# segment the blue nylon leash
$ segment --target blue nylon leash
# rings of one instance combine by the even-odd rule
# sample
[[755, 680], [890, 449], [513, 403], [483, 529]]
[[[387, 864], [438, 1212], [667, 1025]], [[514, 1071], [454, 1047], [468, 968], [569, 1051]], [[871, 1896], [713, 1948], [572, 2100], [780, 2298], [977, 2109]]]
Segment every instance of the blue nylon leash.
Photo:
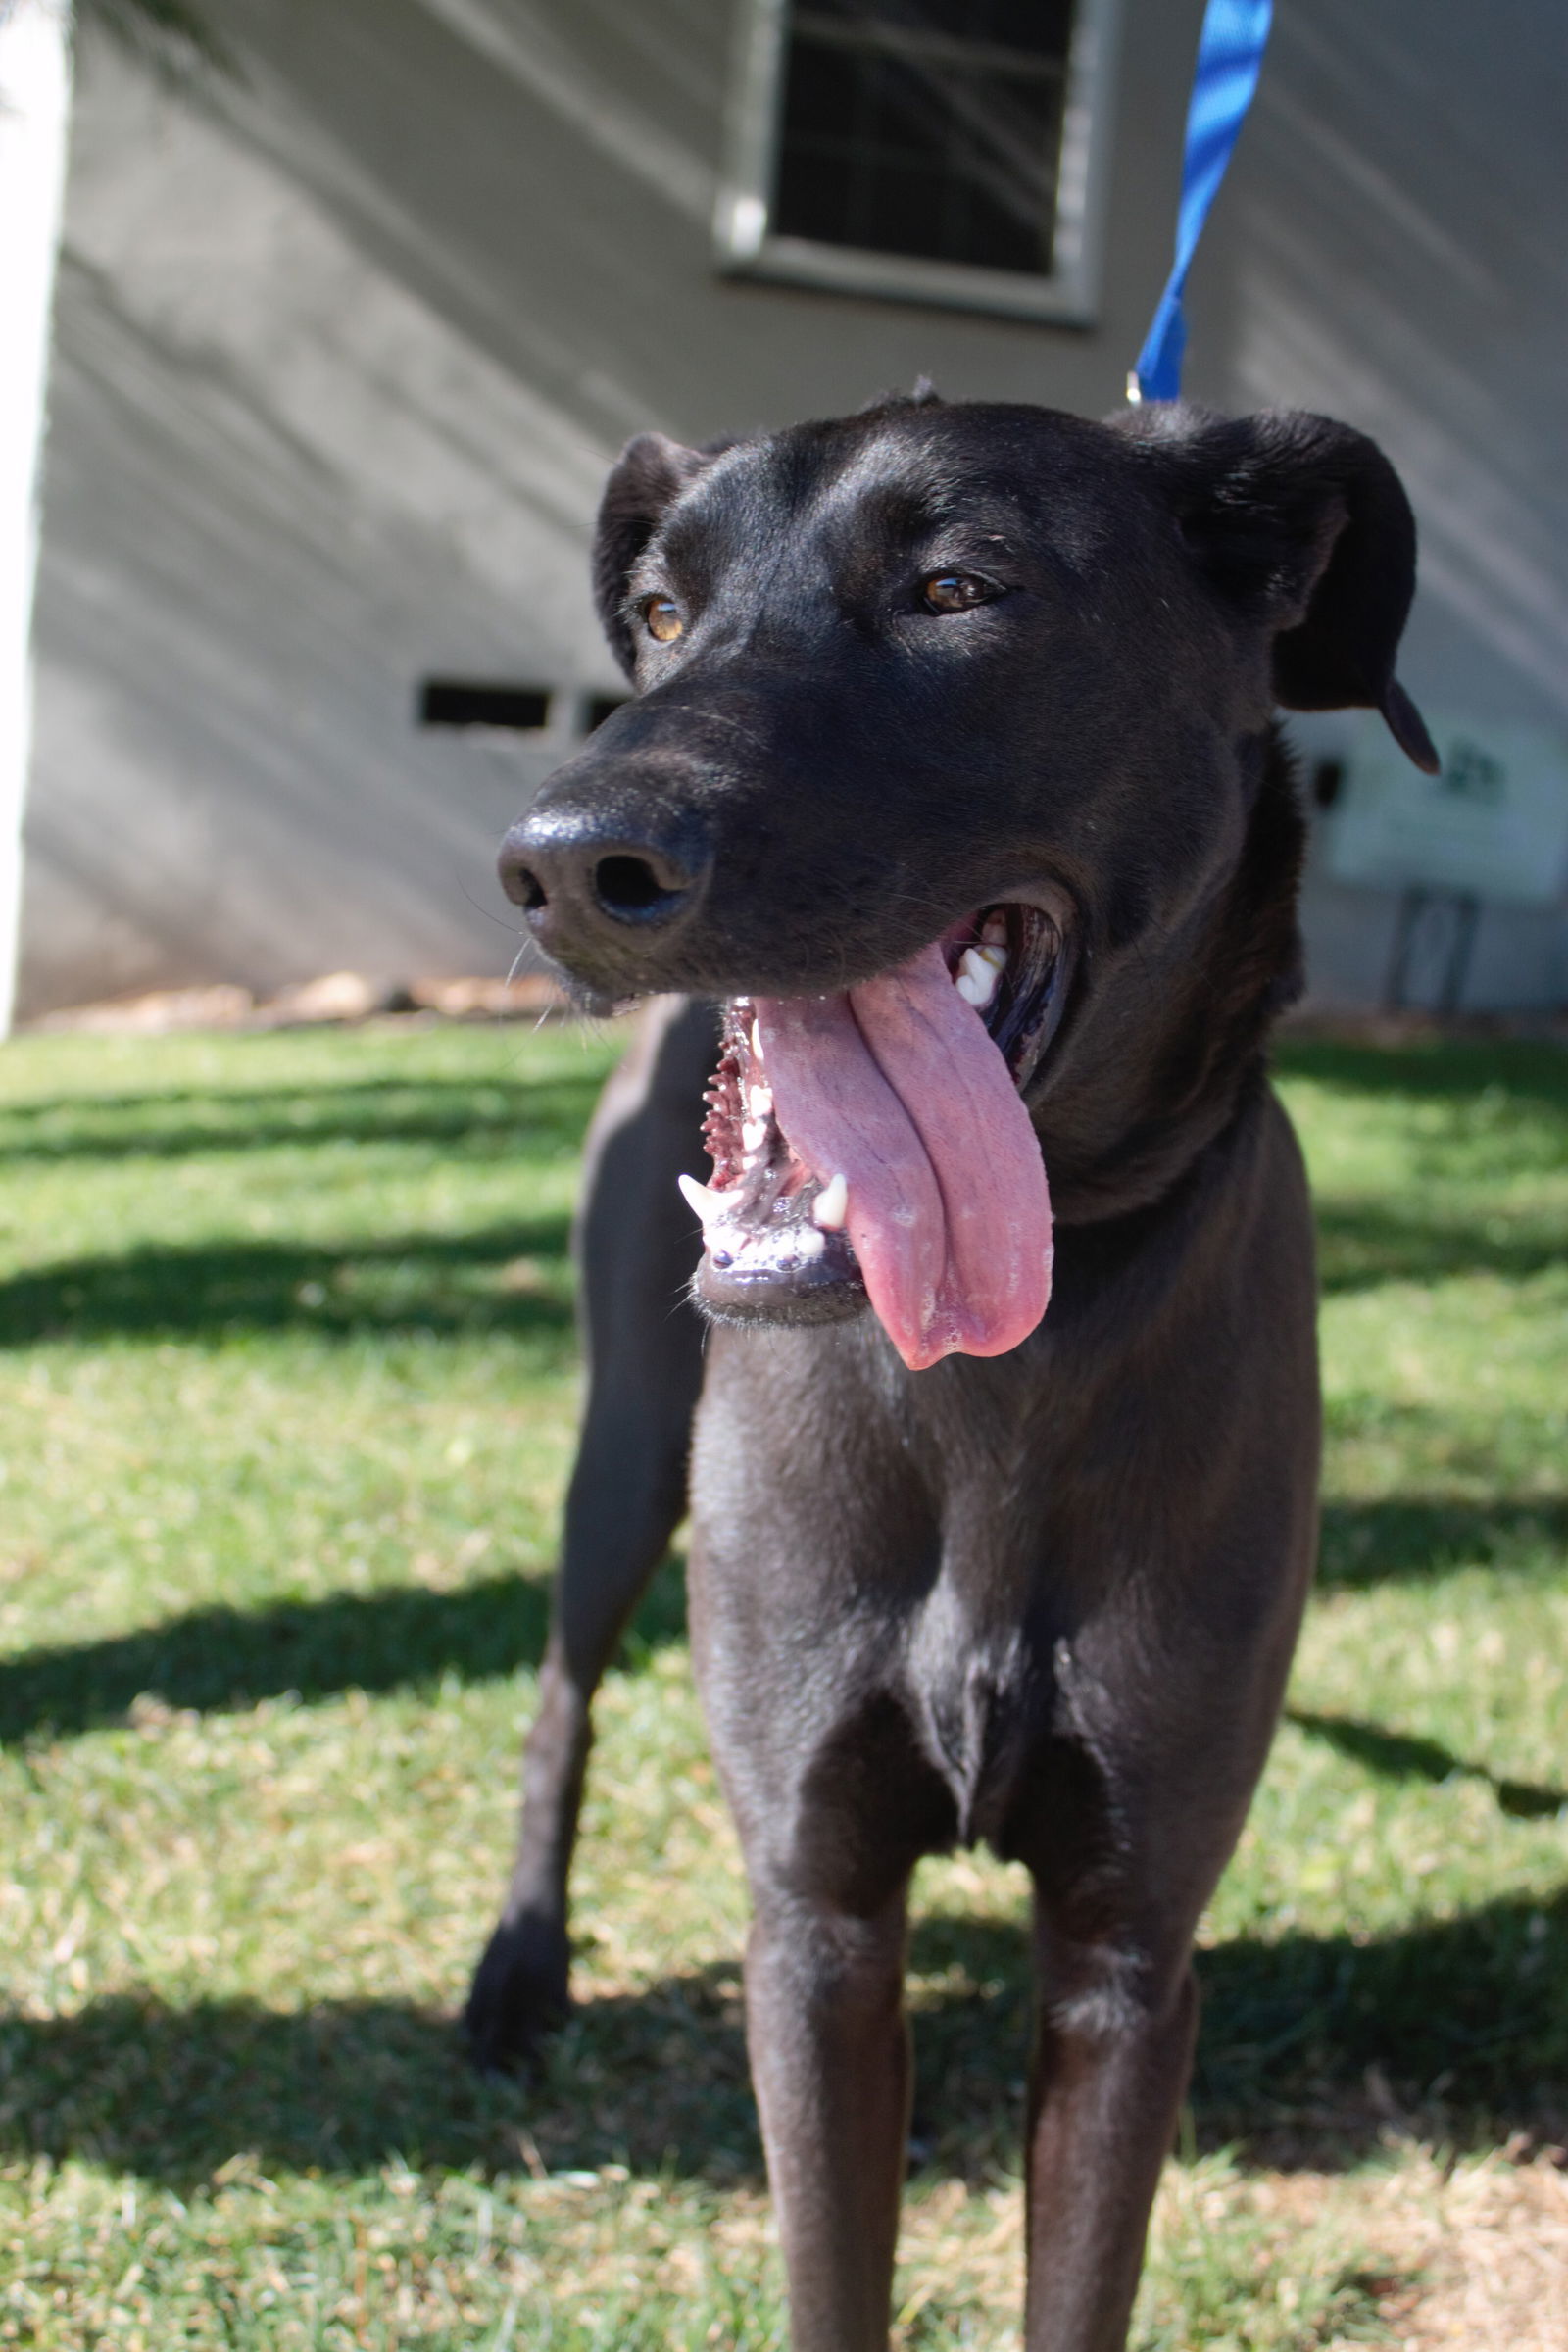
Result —
[[1176, 400], [1180, 395], [1180, 376], [1187, 336], [1183, 300], [1189, 267], [1256, 88], [1272, 17], [1272, 0], [1207, 0], [1188, 118], [1174, 265], [1128, 384], [1129, 401]]

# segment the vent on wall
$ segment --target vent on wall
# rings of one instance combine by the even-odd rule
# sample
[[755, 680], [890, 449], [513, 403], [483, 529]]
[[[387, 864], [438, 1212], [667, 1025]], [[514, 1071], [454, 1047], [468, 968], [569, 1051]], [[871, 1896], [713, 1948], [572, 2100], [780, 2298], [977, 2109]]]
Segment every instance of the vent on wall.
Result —
[[417, 722], [420, 726], [455, 728], [485, 727], [527, 733], [543, 732], [549, 724], [551, 698], [549, 690], [501, 682], [439, 678], [424, 679], [417, 691]]
[[1317, 761], [1311, 770], [1311, 794], [1314, 805], [1320, 810], [1327, 811], [1336, 807], [1342, 796], [1345, 780], [1345, 764], [1344, 760], [1329, 758]]
[[585, 699], [583, 710], [584, 733], [592, 733], [630, 698], [613, 694], [594, 694]]

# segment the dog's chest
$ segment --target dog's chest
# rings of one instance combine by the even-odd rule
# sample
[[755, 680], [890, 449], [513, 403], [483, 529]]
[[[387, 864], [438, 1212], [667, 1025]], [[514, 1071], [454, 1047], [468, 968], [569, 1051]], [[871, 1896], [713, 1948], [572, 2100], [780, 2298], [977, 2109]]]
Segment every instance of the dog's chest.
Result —
[[961, 1842], [996, 1841], [1031, 1753], [1049, 1728], [1054, 1701], [1052, 1633], [1042, 1627], [1043, 1579], [1040, 1546], [1047, 1518], [1045, 1489], [1052, 1484], [1050, 1454], [1018, 1382], [1002, 1367], [963, 1365], [920, 1391], [923, 1410], [911, 1410], [911, 1387], [904, 1387], [903, 1438], [906, 1457], [928, 1487], [938, 1525], [939, 1572], [907, 1616], [902, 1645], [903, 1697], [923, 1752], [952, 1791]]
[[944, 1572], [911, 1619], [904, 1651], [905, 1698], [919, 1743], [952, 1793], [960, 1842], [997, 1841], [1029, 1754], [1048, 1726], [1053, 1687], [1049, 1656], [1039, 1657], [1026, 1623], [986, 1605], [988, 1594]]

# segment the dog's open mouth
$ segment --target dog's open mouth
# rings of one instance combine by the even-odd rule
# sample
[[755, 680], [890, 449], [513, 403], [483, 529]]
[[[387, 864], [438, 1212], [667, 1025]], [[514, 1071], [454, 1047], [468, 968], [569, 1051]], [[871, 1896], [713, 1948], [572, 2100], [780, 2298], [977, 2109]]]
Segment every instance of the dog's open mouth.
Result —
[[705, 1307], [724, 1319], [834, 1321], [868, 1299], [906, 1364], [920, 1370], [952, 1352], [997, 1355], [1016, 1346], [1040, 1322], [1050, 1296], [1053, 1223], [1041, 1149], [1020, 1096], [1059, 1022], [1067, 980], [1063, 935], [1047, 912], [1011, 900], [985, 906], [901, 967], [827, 998], [735, 998], [724, 1008], [721, 1056], [709, 1091], [706, 1135], [714, 1174], [707, 1188], [683, 1177], [682, 1188], [705, 1227], [705, 1251], [696, 1286]]

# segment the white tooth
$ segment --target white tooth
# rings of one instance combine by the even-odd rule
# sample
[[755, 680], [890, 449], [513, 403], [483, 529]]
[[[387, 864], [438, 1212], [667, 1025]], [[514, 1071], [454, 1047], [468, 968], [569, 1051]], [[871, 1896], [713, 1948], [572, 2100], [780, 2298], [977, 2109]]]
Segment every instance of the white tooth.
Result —
[[772, 1113], [773, 1100], [770, 1089], [763, 1085], [754, 1085], [749, 1089], [748, 1102], [754, 1119], [764, 1120]]
[[765, 1120], [747, 1120], [742, 1123], [741, 1133], [744, 1150], [749, 1153], [759, 1151], [766, 1136], [767, 1130]]
[[991, 915], [984, 923], [981, 936], [983, 944], [1000, 946], [1005, 951], [1006, 933], [1006, 919], [1000, 915]]
[[1006, 967], [1007, 954], [1004, 943], [982, 939], [981, 944], [965, 953], [974, 956], [996, 972], [1000, 973]]
[[760, 1067], [763, 1057], [757, 1021], [754, 1015], [749, 1025], [748, 1034], [748, 1042], [751, 1054], [756, 1063]]
[[703, 1184], [688, 1174], [682, 1173], [676, 1179], [682, 1195], [703, 1224], [705, 1229], [729, 1217], [735, 1205], [734, 1197]]
[[971, 948], [964, 952], [955, 984], [963, 1000], [980, 1010], [988, 1006], [996, 992], [1000, 976], [999, 969], [978, 951]]
[[822, 1232], [804, 1227], [798, 1231], [792, 1244], [792, 1249], [799, 1260], [812, 1261], [823, 1253], [825, 1244]]
[[811, 1208], [812, 1223], [823, 1231], [841, 1229], [846, 1221], [848, 1202], [847, 1177], [841, 1172], [835, 1174], [819, 1191]]

